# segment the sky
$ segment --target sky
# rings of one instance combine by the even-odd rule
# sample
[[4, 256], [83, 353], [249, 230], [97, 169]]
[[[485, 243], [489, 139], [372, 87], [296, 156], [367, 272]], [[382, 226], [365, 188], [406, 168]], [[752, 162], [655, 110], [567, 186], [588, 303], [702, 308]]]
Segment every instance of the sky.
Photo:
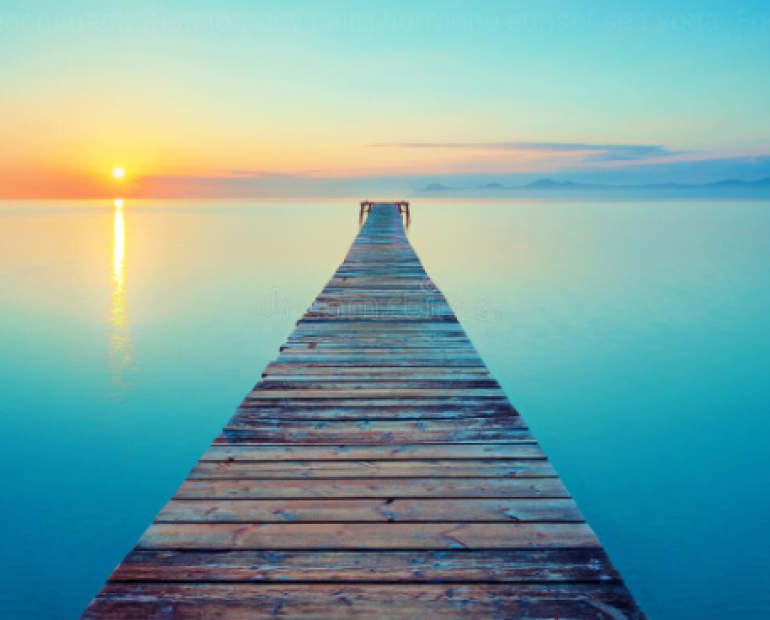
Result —
[[[0, 197], [105, 197], [119, 192], [132, 196], [339, 196], [412, 191], [427, 184], [520, 183], [544, 177], [608, 183], [710, 182], [727, 178], [758, 179], [770, 175], [770, 2], [741, 0], [730, 3], [701, 0], [626, 2], [537, 0], [392, 0], [386, 3], [334, 0], [164, 0], [0, 1]], [[117, 182], [109, 173], [115, 165], [125, 166], [127, 177]]]

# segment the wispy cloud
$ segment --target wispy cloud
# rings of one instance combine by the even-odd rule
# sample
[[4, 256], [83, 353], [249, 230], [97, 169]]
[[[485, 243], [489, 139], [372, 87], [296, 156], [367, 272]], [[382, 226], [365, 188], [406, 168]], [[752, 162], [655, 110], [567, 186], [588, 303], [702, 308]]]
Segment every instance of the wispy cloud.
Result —
[[683, 153], [671, 150], [662, 145], [628, 144], [603, 144], [556, 142], [450, 142], [446, 143], [430, 142], [408, 142], [406, 143], [390, 143], [374, 144], [370, 146], [377, 148], [434, 149], [457, 149], [481, 151], [528, 151], [558, 153], [585, 153], [589, 155], [588, 160], [605, 162], [616, 161], [635, 161], [666, 157]]
[[263, 178], [273, 176], [275, 176], [275, 173], [266, 170], [244, 169], [225, 169], [217, 172], [216, 176], [220, 176], [242, 178]]
[[[490, 169], [489, 165], [442, 165], [439, 172], [424, 172], [411, 169], [373, 169], [368, 177], [359, 170], [323, 170], [324, 175], [294, 176], [282, 174], [259, 174], [259, 170], [240, 169], [255, 174], [223, 175], [221, 169], [208, 175], [178, 176], [147, 176], [137, 179], [130, 197], [175, 198], [195, 197], [200, 198], [359, 198], [369, 196], [398, 199], [430, 184], [437, 183], [458, 188], [468, 188], [491, 183], [499, 183], [507, 186], [527, 184], [547, 176], [562, 181], [610, 185], [633, 185], [674, 183], [687, 184], [703, 184], [729, 179], [755, 180], [770, 177], [770, 156], [752, 156], [746, 157], [728, 157], [682, 161], [663, 159], [629, 165], [561, 167], [545, 173], [538, 169], [512, 173], [504, 167]], [[0, 195], [11, 193], [0, 183]], [[104, 195], [93, 189], [92, 196]]]

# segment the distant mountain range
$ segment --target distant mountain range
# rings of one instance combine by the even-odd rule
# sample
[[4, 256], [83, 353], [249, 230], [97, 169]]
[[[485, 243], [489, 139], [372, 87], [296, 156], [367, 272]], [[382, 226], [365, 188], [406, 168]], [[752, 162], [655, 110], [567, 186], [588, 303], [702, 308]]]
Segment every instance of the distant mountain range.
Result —
[[490, 193], [510, 195], [530, 195], [542, 193], [583, 194], [599, 193], [604, 194], [634, 194], [659, 197], [666, 196], [681, 196], [756, 197], [770, 197], [770, 177], [754, 181], [731, 179], [711, 183], [699, 184], [666, 183], [660, 184], [616, 185], [582, 183], [567, 180], [559, 181], [547, 178], [537, 180], [524, 185], [505, 185], [498, 183], [492, 183], [470, 187], [452, 187], [436, 183], [431, 184], [419, 191], [423, 193], [468, 194], [480, 195]]

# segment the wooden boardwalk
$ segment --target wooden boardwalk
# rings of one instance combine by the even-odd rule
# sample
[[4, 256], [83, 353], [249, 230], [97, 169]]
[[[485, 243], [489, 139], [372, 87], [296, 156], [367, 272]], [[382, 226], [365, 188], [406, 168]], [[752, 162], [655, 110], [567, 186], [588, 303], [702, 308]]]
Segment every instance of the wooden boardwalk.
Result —
[[407, 239], [396, 205], [375, 204], [346, 258], [233, 417], [84, 614], [86, 618], [423, 618], [640, 618], [644, 617], [554, 470], [470, 342], [443, 295], [431, 282]]

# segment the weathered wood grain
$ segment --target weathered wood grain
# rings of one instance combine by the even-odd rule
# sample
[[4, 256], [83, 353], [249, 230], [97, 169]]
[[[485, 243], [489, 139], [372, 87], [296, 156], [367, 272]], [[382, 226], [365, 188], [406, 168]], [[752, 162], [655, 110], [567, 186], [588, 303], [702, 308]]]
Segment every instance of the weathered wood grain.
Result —
[[[512, 423], [506, 427], [478, 427], [464, 428], [460, 423], [455, 427], [431, 427], [432, 420], [423, 422], [425, 429], [408, 430], [396, 425], [384, 426], [386, 422], [360, 422], [355, 425], [344, 426], [345, 422], [340, 422], [332, 426], [300, 426], [298, 422], [295, 426], [268, 425], [251, 429], [238, 426], [237, 420], [233, 420], [234, 425], [228, 425], [221, 436], [216, 439], [215, 443], [242, 443], [246, 442], [277, 443], [403, 443], [411, 441], [434, 442], [440, 443], [451, 442], [474, 442], [484, 441], [499, 442], [523, 440], [531, 438], [529, 431]], [[363, 424], [379, 425], [368, 430]]]
[[341, 582], [452, 583], [483, 582], [490, 583], [543, 582], [615, 582], [620, 578], [601, 548], [582, 549], [539, 549], [391, 551], [364, 550], [322, 552], [288, 551], [134, 550], [116, 570], [112, 581], [185, 582]]
[[274, 422], [283, 420], [302, 421], [359, 421], [434, 420], [455, 420], [469, 418], [492, 417], [506, 417], [518, 414], [506, 405], [494, 403], [484, 406], [381, 406], [377, 405], [361, 406], [354, 406], [350, 403], [342, 406], [324, 406], [325, 404], [310, 406], [288, 403], [260, 403], [248, 402], [241, 405], [237, 410], [237, 416], [232, 419], [238, 423], [260, 421]]
[[615, 584], [550, 583], [544, 584], [350, 584], [234, 584], [114, 583], [107, 586], [87, 611], [84, 618], [136, 619], [141, 618], [227, 618], [235, 620], [276, 617], [303, 620], [324, 618], [347, 619], [375, 618], [416, 619], [509, 619], [513, 618], [550, 619], [641, 620], [644, 616], [625, 587]]
[[519, 416], [473, 418], [464, 420], [372, 420], [364, 421], [330, 420], [316, 421], [294, 420], [288, 421], [282, 420], [270, 421], [260, 420], [252, 421], [239, 414], [232, 419], [225, 428], [225, 432], [248, 431], [279, 437], [298, 435], [301, 441], [311, 442], [318, 438], [335, 437], [328, 442], [337, 442], [337, 437], [342, 437], [354, 444], [375, 436], [383, 435], [395, 440], [402, 438], [406, 440], [415, 433], [421, 433], [423, 441], [434, 440], [467, 440], [476, 434], [493, 434], [518, 436], [517, 431], [526, 430], [526, 425]]
[[396, 522], [400, 521], [431, 522], [582, 522], [583, 518], [572, 499], [401, 499], [358, 499], [346, 500], [337, 498], [316, 500], [172, 500], [155, 519], [157, 523], [177, 522], [206, 523], [230, 522], [235, 523], [370, 522]]
[[202, 457], [201, 461], [287, 461], [306, 459], [315, 461], [324, 460], [420, 460], [509, 459], [545, 458], [542, 449], [532, 441], [506, 444], [486, 443], [451, 444], [426, 444], [318, 445], [290, 444], [283, 445], [265, 444], [241, 445], [225, 445], [213, 444]]
[[189, 479], [362, 479], [385, 478], [475, 478], [486, 477], [509, 478], [530, 478], [555, 477], [555, 471], [546, 460], [505, 461], [437, 461], [348, 461], [330, 462], [326, 461], [262, 462], [200, 462], [189, 475]]
[[275, 387], [254, 390], [247, 396], [247, 400], [275, 400], [292, 398], [301, 399], [364, 399], [371, 400], [379, 398], [385, 398], [389, 400], [402, 399], [463, 398], [483, 399], [487, 398], [500, 399], [500, 392], [496, 389], [473, 388], [467, 389], [452, 389], [442, 388], [438, 389], [416, 388], [407, 389], [389, 388], [353, 388], [345, 386], [343, 389], [325, 388], [319, 385], [309, 389], [301, 387], [290, 389], [282, 389]]
[[411, 523], [391, 522], [387, 523], [248, 523], [156, 523], [148, 529], [136, 546], [141, 549], [279, 549], [330, 550], [339, 549], [450, 549], [585, 548], [600, 546], [590, 527], [583, 523]]
[[570, 496], [559, 478], [414, 478], [407, 482], [400, 478], [316, 480], [310, 479], [253, 480], [244, 478], [233, 480], [197, 480], [189, 478], [179, 487], [175, 499], [240, 499], [273, 498], [392, 498], [400, 497], [429, 498], [561, 498]]

